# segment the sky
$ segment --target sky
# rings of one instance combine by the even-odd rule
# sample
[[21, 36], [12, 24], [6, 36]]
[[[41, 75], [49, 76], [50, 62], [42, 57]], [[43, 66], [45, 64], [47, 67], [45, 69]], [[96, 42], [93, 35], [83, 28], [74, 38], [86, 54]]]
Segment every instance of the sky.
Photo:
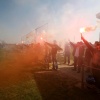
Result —
[[[20, 43], [22, 38], [26, 37], [30, 32], [33, 32], [33, 34], [36, 34], [35, 32], [36, 30], [34, 29], [38, 28], [37, 30], [37, 35], [44, 31], [47, 36], [47, 39], [54, 40], [54, 39], [58, 41], [59, 42], [64, 42], [68, 40], [69, 39], [74, 42], [80, 41], [81, 40], [79, 31], [81, 27], [94, 26], [96, 26], [99, 19], [96, 18], [96, 14], [100, 12], [100, 0], [0, 0], [0, 41], [4, 41], [7, 43]], [[97, 29], [94, 31], [83, 33], [83, 36], [89, 41], [93, 43], [93, 42], [98, 40], [99, 39], [99, 35], [100, 29], [98, 26]]]

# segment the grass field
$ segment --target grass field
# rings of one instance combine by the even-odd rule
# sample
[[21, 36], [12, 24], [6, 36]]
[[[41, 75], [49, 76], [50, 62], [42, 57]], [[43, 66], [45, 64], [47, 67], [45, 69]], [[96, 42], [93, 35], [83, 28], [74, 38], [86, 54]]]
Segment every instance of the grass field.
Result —
[[87, 89], [82, 90], [81, 88], [77, 86], [80, 82], [80, 81], [70, 76], [70, 72], [68, 75], [67, 69], [68, 71], [67, 67], [65, 67], [64, 72], [66, 72], [67, 73], [63, 73], [62, 67], [60, 70], [56, 71], [49, 70], [47, 71], [41, 69], [41, 66], [34, 65], [34, 63], [30, 63], [32, 59], [30, 58], [31, 56], [31, 54], [25, 58], [25, 55], [19, 54], [20, 53], [15, 54], [11, 53], [6, 53], [6, 54], [2, 51], [1, 50], [2, 58], [0, 61], [0, 100], [99, 100], [99, 95]]
[[10, 86], [4, 87], [2, 87], [4, 88], [0, 87], [0, 100], [42, 100], [41, 96], [34, 80], [35, 79], [27, 81], [26, 82], [22, 82], [18, 84], [14, 85], [14, 84]]

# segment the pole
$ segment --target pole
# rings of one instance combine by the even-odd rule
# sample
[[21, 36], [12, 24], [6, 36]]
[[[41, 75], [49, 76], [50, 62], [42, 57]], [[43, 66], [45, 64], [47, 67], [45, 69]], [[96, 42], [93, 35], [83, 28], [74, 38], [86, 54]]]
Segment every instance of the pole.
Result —
[[[81, 88], [84, 89], [84, 65], [82, 63], [82, 67], [81, 80]], [[82, 32], [81, 34], [81, 40], [82, 38]]]
[[35, 34], [36, 32], [35, 37], [35, 44], [37, 41], [37, 29], [35, 29]]
[[100, 41], [100, 31], [99, 33], [99, 43]]
[[46, 23], [36, 28], [36, 30], [48, 24], [49, 23]]
[[81, 78], [81, 88], [84, 89], [84, 65], [82, 65], [82, 69]]
[[49, 36], [47, 36], [48, 32], [48, 24], [47, 22], [47, 27], [46, 38], [46, 43], [48, 39], [47, 37]]

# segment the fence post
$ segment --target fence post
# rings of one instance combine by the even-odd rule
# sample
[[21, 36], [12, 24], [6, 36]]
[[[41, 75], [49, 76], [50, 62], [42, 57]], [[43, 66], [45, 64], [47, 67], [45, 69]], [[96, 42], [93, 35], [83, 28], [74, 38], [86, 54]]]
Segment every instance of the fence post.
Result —
[[82, 65], [82, 69], [81, 78], [81, 88], [84, 89], [84, 65]]

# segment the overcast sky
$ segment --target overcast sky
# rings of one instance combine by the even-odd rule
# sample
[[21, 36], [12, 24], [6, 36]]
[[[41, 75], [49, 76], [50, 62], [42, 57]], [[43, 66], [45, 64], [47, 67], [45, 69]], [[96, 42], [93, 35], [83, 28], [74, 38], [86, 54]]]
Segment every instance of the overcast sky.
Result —
[[[44, 26], [41, 30], [46, 30], [47, 27], [48, 29], [48, 33], [46, 34], [51, 34], [50, 38], [53, 40], [54, 39], [56, 39], [58, 41], [64, 41], [68, 39], [69, 39], [72, 41], [80, 41], [80, 35], [79, 31], [81, 27], [90, 26], [95, 26], [97, 23], [96, 15], [99, 11], [100, 13], [100, 0], [0, 0], [0, 40], [3, 40], [9, 43], [16, 43], [20, 42], [22, 36], [25, 35], [33, 30], [38, 27], [46, 23], [48, 23], [48, 26]], [[89, 40], [87, 41], [93, 42], [97, 40], [98, 40], [98, 38], [100, 30], [98, 27], [95, 31], [87, 33], [84, 33], [84, 37]]]

